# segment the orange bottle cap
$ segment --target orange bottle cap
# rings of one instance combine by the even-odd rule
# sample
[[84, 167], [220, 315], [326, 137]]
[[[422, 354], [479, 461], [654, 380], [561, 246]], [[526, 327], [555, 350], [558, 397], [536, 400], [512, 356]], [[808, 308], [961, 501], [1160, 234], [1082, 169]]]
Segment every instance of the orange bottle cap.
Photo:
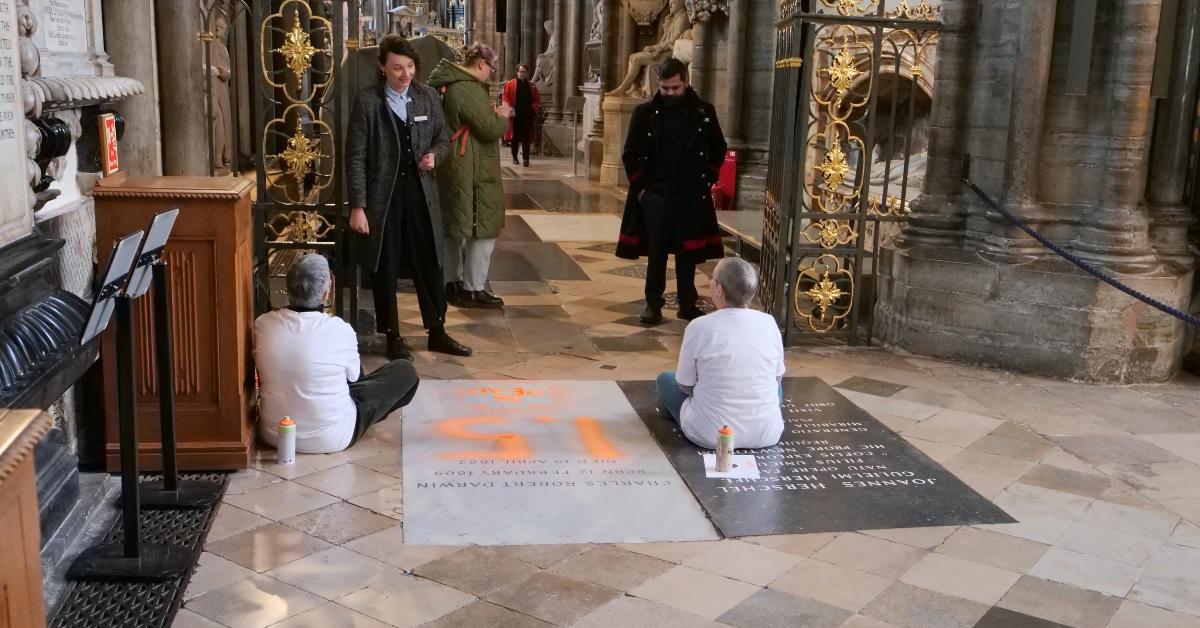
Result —
[[734, 434], [733, 430], [727, 425], [719, 430], [719, 434], [725, 436], [730, 436]]
[[279, 426], [283, 427], [295, 425], [295, 422], [289, 417], [284, 417], [279, 421]]

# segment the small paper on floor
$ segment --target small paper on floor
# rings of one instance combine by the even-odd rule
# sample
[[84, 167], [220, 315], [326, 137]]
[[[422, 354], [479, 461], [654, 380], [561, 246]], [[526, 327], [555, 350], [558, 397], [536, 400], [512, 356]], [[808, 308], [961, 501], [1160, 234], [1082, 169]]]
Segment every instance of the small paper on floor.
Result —
[[707, 478], [729, 478], [760, 479], [760, 473], [753, 455], [732, 455], [732, 470], [728, 472], [716, 472], [716, 454], [702, 454]]

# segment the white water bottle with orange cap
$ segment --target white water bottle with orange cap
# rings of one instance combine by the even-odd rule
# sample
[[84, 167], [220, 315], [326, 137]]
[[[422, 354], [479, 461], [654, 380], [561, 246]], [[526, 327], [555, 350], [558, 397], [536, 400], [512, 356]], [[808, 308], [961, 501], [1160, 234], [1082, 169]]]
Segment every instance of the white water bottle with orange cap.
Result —
[[715, 455], [716, 460], [715, 464], [717, 473], [727, 473], [733, 470], [734, 440], [734, 432], [728, 425], [724, 425], [718, 432], [717, 445]]
[[277, 428], [277, 464], [291, 464], [295, 462], [296, 446], [296, 423], [289, 417], [285, 416], [279, 422]]

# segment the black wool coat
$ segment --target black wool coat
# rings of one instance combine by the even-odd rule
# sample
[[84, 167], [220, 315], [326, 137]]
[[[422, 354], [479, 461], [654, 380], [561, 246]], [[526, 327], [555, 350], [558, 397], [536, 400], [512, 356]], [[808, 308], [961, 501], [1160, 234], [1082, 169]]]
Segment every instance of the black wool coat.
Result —
[[[352, 106], [347, 135], [347, 154], [346, 177], [350, 207], [364, 207], [370, 232], [365, 236], [355, 234], [352, 246], [356, 259], [362, 267], [371, 272], [377, 269], [384, 240], [383, 233], [390, 202], [401, 168], [399, 131], [395, 116], [387, 105], [383, 81], [359, 91]], [[408, 95], [411, 99], [407, 107], [414, 156], [418, 163], [422, 155], [433, 152], [437, 166], [433, 171], [418, 170], [420, 183], [427, 207], [417, 208], [404, 207], [402, 211], [428, 211], [438, 252], [437, 265], [443, 265], [443, 223], [436, 172], [449, 153], [450, 144], [440, 97], [434, 89], [415, 81], [410, 84]], [[401, 229], [400, 221], [394, 221], [386, 228]]]
[[[678, 258], [688, 259], [696, 263], [725, 256], [710, 188], [716, 181], [728, 148], [713, 105], [704, 101], [689, 87], [684, 97], [687, 121], [686, 149], [681, 162], [683, 175], [675, 197], [667, 200], [675, 203], [675, 212], [667, 249]], [[660, 129], [655, 121], [664, 109], [660, 94], [638, 106], [633, 112], [622, 156], [629, 186], [616, 253], [620, 258], [635, 259], [648, 254], [650, 234], [646, 233], [644, 211], [639, 195], [650, 185], [651, 164], [660, 158]]]

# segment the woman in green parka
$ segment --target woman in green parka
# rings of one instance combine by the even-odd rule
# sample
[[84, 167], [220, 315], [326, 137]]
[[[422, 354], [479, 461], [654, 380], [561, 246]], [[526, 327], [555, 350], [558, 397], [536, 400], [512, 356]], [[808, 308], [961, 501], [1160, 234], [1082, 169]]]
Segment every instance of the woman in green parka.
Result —
[[451, 151], [438, 173], [445, 238], [445, 262], [446, 292], [449, 301], [460, 307], [500, 308], [504, 305], [502, 300], [486, 290], [485, 284], [496, 240], [504, 223], [504, 196], [501, 180], [498, 142], [507, 129], [512, 110], [508, 105], [492, 106], [487, 84], [495, 69], [496, 53], [487, 46], [477, 43], [466, 49], [462, 65], [443, 59], [431, 74], [428, 84], [442, 93], [446, 122], [451, 134]]

